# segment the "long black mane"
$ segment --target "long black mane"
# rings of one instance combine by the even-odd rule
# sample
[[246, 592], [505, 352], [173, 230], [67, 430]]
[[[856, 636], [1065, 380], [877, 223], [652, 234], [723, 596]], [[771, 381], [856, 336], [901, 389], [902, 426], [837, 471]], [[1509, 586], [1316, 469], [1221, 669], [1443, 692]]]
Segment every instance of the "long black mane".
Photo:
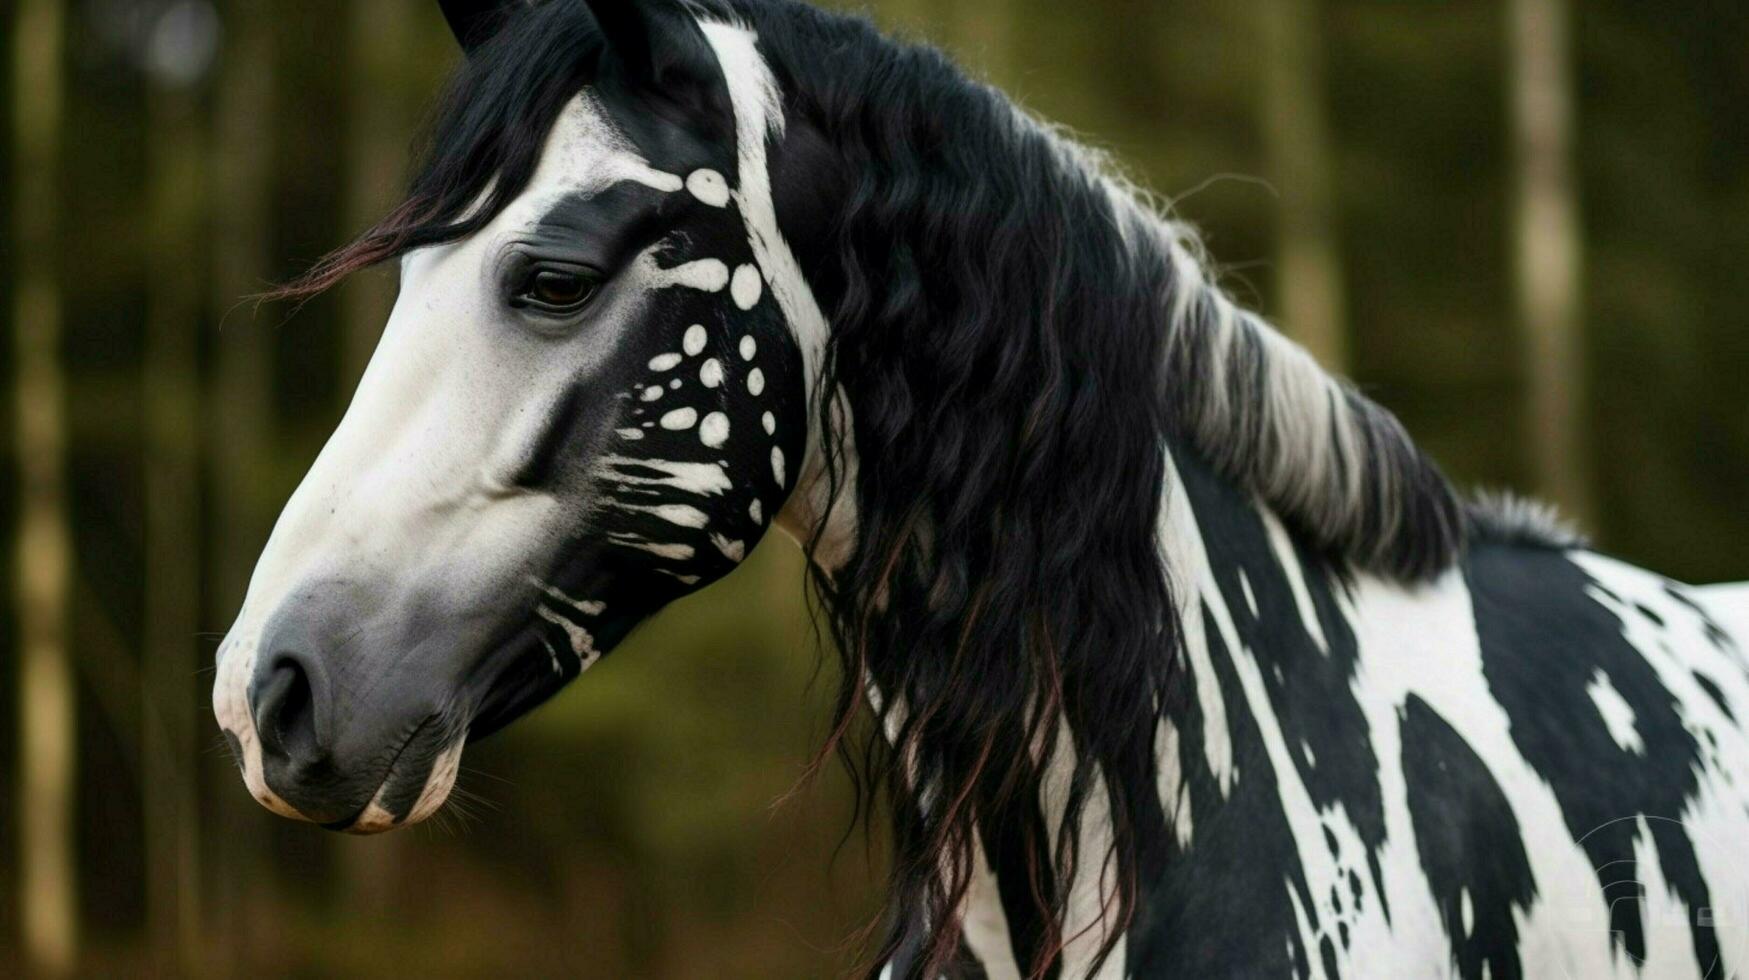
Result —
[[[1020, 112], [1002, 93], [970, 81], [936, 51], [883, 38], [869, 23], [782, 0], [712, 0], [691, 5], [704, 16], [751, 25], [784, 91], [791, 133], [804, 128], [822, 137], [821, 178], [843, 186], [835, 214], [779, 214], [827, 235], [808, 269], [832, 327], [816, 401], [833, 514], [855, 516], [849, 553], [813, 563], [814, 586], [843, 667], [830, 748], [839, 750], [872, 800], [886, 799], [895, 847], [881, 960], [903, 953], [915, 975], [936, 976], [956, 953], [958, 910], [984, 857], [1025, 875], [999, 883], [1025, 967], [1041, 977], [1063, 958], [1071, 883], [1092, 871], [1105, 901], [1101, 959], [1121, 936], [1165, 838], [1157, 791], [1155, 732], [1173, 693], [1181, 640], [1178, 603], [1192, 583], [1169, 582], [1158, 529], [1170, 451], [1194, 453], [1277, 510], [1301, 538], [1336, 562], [1411, 580], [1449, 568], [1462, 542], [1464, 515], [1448, 485], [1388, 414], [1347, 388], [1229, 299], [1206, 277], [1192, 233], [1151, 208], [1090, 154]], [[524, 190], [554, 118], [594, 71], [601, 43], [581, 4], [552, 2], [517, 13], [465, 63], [434, 119], [426, 155], [403, 205], [286, 291], [302, 296], [413, 247], [466, 237]], [[1082, 815], [1109, 814], [1109, 849], [1080, 854]], [[874, 715], [863, 739], [853, 719]], [[809, 178], [792, 164], [784, 181]]]

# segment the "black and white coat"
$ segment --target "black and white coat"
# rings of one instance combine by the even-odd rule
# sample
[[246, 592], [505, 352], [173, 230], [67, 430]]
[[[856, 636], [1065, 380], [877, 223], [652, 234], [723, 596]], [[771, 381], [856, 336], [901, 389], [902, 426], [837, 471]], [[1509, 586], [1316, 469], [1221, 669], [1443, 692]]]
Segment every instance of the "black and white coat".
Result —
[[[1723, 977], [1749, 968], [1749, 590], [1692, 590], [1589, 551], [1535, 519], [1462, 504], [1387, 413], [1347, 388], [1211, 283], [1191, 232], [1117, 178], [1096, 157], [925, 54], [787, 0], [548, 0], [547, 4], [443, 3], [474, 54], [410, 204], [343, 259], [402, 257], [402, 295], [352, 408], [281, 518], [218, 660], [214, 706], [251, 793], [275, 812], [354, 832], [387, 831], [433, 814], [452, 790], [463, 746], [552, 695], [668, 601], [725, 575], [773, 525], [808, 546], [836, 623], [875, 624], [886, 658], [846, 661], [900, 747], [896, 832], [916, 845], [1000, 750], [1052, 852], [1070, 834], [1083, 856], [1040, 906], [1037, 852], [1019, 853], [998, 810], [973, 814], [965, 892], [950, 911], [895, 907], [886, 976], [918, 975], [931, 936], [958, 933], [952, 973], [1029, 976], [1048, 933], [1067, 940], [1043, 972], [1053, 977]], [[1003, 631], [1036, 614], [1070, 697], [1035, 728], [1047, 688], [1010, 682]], [[983, 752], [956, 797], [954, 754], [940, 746], [969, 733]], [[908, 724], [970, 706], [990, 714], [944, 733]], [[910, 206], [944, 170], [964, 176], [935, 211]], [[1113, 881], [1134, 883], [1126, 929], [1107, 916]], [[988, 591], [1016, 595], [1015, 616], [978, 618]], [[995, 661], [930, 670], [983, 640]], [[915, 375], [859, 385], [883, 357]], [[1023, 739], [975, 741], [1006, 724]]]

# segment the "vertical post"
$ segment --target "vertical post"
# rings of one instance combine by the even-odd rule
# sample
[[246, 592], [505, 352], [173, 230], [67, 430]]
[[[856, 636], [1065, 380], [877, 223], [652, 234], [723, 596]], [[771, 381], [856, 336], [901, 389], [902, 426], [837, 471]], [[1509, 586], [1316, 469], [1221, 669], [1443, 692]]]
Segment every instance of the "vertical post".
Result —
[[1272, 178], [1281, 194], [1277, 255], [1281, 325], [1329, 370], [1340, 372], [1348, 368], [1347, 311], [1340, 251], [1333, 143], [1328, 124], [1320, 13], [1323, 6], [1314, 0], [1261, 0], [1258, 11], [1263, 50], [1264, 135]]
[[1570, 13], [1566, 0], [1511, 0], [1509, 6], [1512, 65], [1511, 100], [1514, 129], [1516, 202], [1515, 224], [1517, 306], [1523, 336], [1524, 377], [1527, 387], [1527, 450], [1538, 491], [1551, 497], [1583, 524], [1594, 519], [1584, 407], [1586, 386], [1581, 324], [1582, 243], [1576, 181], [1572, 165], [1573, 104], [1570, 55]]
[[27, 969], [41, 976], [69, 976], [76, 966], [79, 946], [74, 845], [76, 705], [68, 638], [72, 548], [66, 501], [66, 415], [64, 378], [60, 361], [61, 305], [56, 261], [63, 87], [64, 6], [61, 0], [18, 0], [12, 47], [17, 194], [12, 218], [17, 279], [13, 314], [16, 348], [15, 409], [19, 529], [14, 557], [20, 637], [18, 822], [23, 954]]
[[[272, 273], [271, 247], [276, 59], [274, 9], [255, 0], [238, 0], [228, 5], [227, 36], [215, 90], [212, 195], [222, 206], [213, 209], [213, 317], [220, 325], [215, 339], [211, 402], [223, 410], [206, 412], [208, 466], [214, 482], [216, 531], [209, 591], [212, 612], [228, 618], [239, 610], [256, 557], [263, 546], [273, 518], [272, 472], [275, 453], [272, 402], [272, 319], [257, 316], [247, 297], [262, 290]], [[208, 942], [215, 975], [242, 975], [250, 972], [249, 952], [273, 945], [259, 932], [275, 920], [271, 867], [260, 841], [261, 811], [227, 761], [216, 776], [214, 815], [220, 825], [211, 837], [217, 860], [212, 907], [216, 915]]]
[[[200, 967], [197, 762], [201, 754], [194, 730], [195, 685], [200, 674], [199, 617], [200, 518], [197, 336], [203, 308], [203, 279], [197, 262], [205, 186], [203, 131], [193, 85], [205, 66], [191, 45], [187, 63], [149, 76], [147, 98], [147, 291], [143, 378], [145, 446], [144, 645], [142, 672], [142, 759], [148, 930], [155, 967], [165, 975], [189, 975]], [[194, 23], [159, 23], [157, 30], [185, 32], [192, 46], [200, 28]]]

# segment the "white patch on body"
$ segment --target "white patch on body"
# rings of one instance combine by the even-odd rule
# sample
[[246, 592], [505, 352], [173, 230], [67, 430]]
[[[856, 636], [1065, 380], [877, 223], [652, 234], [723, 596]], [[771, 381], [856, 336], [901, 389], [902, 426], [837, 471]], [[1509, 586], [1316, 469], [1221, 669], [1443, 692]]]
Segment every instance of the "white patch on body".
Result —
[[671, 352], [656, 356], [650, 361], [648, 366], [650, 370], [657, 372], [665, 372], [671, 370], [682, 362], [682, 356]]
[[763, 393], [765, 386], [765, 379], [762, 369], [754, 368], [748, 375], [746, 383], [747, 390], [750, 395], [757, 397]]
[[663, 429], [673, 431], [683, 431], [696, 425], [698, 421], [698, 415], [697, 410], [689, 406], [669, 411], [660, 418], [660, 424]]
[[750, 361], [755, 357], [757, 350], [757, 342], [752, 336], [748, 335], [741, 338], [739, 344], [739, 354], [744, 361]]
[[1612, 738], [1623, 751], [1645, 755], [1645, 746], [1636, 726], [1636, 717], [1632, 708], [1611, 683], [1607, 674], [1599, 667], [1586, 688], [1586, 692], [1599, 712]]

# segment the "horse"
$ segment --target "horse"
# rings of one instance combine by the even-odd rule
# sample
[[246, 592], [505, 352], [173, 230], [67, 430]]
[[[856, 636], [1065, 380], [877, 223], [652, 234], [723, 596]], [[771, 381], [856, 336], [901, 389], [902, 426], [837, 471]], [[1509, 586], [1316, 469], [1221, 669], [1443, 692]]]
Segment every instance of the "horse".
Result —
[[664, 605], [727, 575], [773, 527], [807, 551], [813, 605], [842, 673], [818, 766], [841, 754], [891, 827], [887, 906], [863, 962], [878, 977], [1721, 977], [1748, 969], [1749, 590], [1691, 588], [1600, 554], [1536, 504], [1461, 495], [1392, 417], [1222, 291], [1193, 230], [1088, 148], [960, 72], [939, 52], [790, 0], [442, 0], [464, 53], [403, 204], [281, 292], [306, 298], [375, 263], [400, 262], [400, 295], [347, 413], [278, 519], [217, 659], [214, 709], [250, 793], [272, 811], [339, 831], [374, 834], [431, 817], [452, 790], [462, 749], [554, 695]]

